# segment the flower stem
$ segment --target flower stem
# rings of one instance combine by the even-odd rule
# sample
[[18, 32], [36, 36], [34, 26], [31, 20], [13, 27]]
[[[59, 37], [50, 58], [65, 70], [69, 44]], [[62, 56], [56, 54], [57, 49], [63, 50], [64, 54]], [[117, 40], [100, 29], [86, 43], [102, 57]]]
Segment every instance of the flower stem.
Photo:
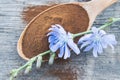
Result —
[[85, 34], [91, 33], [93, 31], [89, 30], [87, 31], [82, 32], [75, 34], [73, 34], [73, 38], [75, 38]]
[[[99, 29], [104, 29], [104, 28], [109, 26], [114, 23], [118, 21], [120, 21], [120, 18], [110, 18], [108, 22], [101, 26]], [[90, 30], [82, 32], [81, 33], [73, 34], [73, 38], [75, 38], [82, 35], [87, 34], [93, 32]]]
[[24, 69], [31, 64], [33, 64], [39, 56], [43, 56], [51, 52], [51, 50], [47, 50], [49, 51], [46, 51], [30, 59], [26, 64], [22, 66], [17, 69], [14, 69], [12, 70], [10, 80], [13, 80], [14, 76], [15, 78], [21, 70]]
[[46, 51], [38, 55], [39, 57], [39, 55], [43, 56], [51, 52], [51, 50], [47, 50], [49, 51]]
[[120, 21], [120, 18], [109, 18], [109, 20], [106, 24], [102, 25], [99, 29], [104, 29], [104, 28], [109, 26], [114, 23], [118, 21]]

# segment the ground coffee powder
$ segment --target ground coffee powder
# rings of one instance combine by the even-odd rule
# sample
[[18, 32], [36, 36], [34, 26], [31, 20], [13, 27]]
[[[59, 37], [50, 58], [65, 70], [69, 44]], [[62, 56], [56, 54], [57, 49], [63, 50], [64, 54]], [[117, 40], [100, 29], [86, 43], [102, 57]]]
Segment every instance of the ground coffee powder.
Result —
[[25, 23], [29, 23], [33, 18], [43, 11], [55, 5], [56, 4], [52, 5], [41, 5], [33, 6], [29, 6], [24, 8], [22, 14], [22, 19], [23, 19]]
[[[48, 33], [48, 27], [49, 29], [51, 25], [58, 24], [62, 25], [65, 29], [65, 30], [70, 32], [72, 33], [76, 33], [87, 30], [88, 25], [89, 21], [89, 19], [86, 11], [81, 7], [78, 5], [69, 4], [65, 5], [57, 6], [56, 8], [50, 9], [45, 13], [40, 15], [41, 16], [37, 16], [40, 18], [37, 18], [32, 22], [30, 24], [28, 28], [27, 28], [25, 33], [23, 37], [22, 46], [23, 53], [24, 53], [26, 57], [30, 58], [39, 54], [42, 52], [43, 52], [49, 49], [49, 47], [47, 46], [49, 46], [46, 34]], [[24, 20], [28, 22], [35, 16], [42, 11], [46, 9], [51, 6], [39, 6], [35, 8], [34, 9], [34, 10], [30, 7], [28, 11], [26, 12], [24, 10], [23, 15], [25, 12], [27, 15], [28, 16], [24, 16]], [[33, 14], [32, 12], [33, 10]]]

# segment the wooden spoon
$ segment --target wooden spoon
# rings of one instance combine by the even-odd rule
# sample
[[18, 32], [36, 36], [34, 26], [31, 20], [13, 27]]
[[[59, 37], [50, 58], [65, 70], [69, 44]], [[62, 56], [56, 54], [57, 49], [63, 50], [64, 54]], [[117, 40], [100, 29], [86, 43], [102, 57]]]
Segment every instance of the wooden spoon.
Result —
[[[51, 25], [58, 24], [62, 25], [65, 29], [66, 30], [72, 33], [76, 33], [85, 31], [89, 29], [93, 23], [97, 15], [103, 10], [112, 4], [118, 1], [116, 0], [92, 0], [92, 1], [81, 3], [78, 2], [76, 3], [61, 4], [51, 7], [44, 11], [40, 13], [33, 19], [30, 22], [26, 27], [22, 33], [18, 41], [17, 49], [19, 54], [23, 59], [28, 60], [33, 57], [47, 50], [49, 50], [49, 45], [47, 39], [49, 38], [45, 35], [48, 33], [48, 28], [52, 27], [51, 26]], [[48, 60], [48, 55], [44, 57], [44, 60]]]

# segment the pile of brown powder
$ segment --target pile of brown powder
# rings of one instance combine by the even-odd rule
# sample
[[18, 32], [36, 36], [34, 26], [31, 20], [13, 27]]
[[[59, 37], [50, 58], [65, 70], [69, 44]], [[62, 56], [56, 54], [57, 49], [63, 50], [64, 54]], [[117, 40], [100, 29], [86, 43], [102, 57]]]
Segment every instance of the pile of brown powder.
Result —
[[24, 21], [24, 22], [28, 23], [36, 16], [43, 11], [55, 5], [48, 6], [50, 5], [39, 5], [37, 6], [29, 6], [25, 8], [24, 9], [22, 13], [22, 17]]
[[[23, 53], [24, 53], [26, 57], [30, 58], [39, 54], [42, 52], [43, 52], [49, 49], [48, 46], [49, 46], [46, 34], [48, 33], [48, 28], [50, 28], [50, 26], [54, 24], [58, 24], [62, 25], [65, 29], [66, 30], [72, 33], [76, 33], [87, 30], [88, 25], [89, 21], [89, 19], [87, 13], [83, 8], [78, 5], [70, 4], [66, 4], [68, 5], [64, 5], [58, 6], [55, 8], [48, 10], [46, 13], [42, 14], [30, 24], [26, 31], [24, 36], [23, 37], [22, 47]], [[34, 7], [28, 7], [28, 10], [27, 11], [23, 11], [23, 16], [24, 14], [23, 19], [27, 22], [28, 22], [39, 13], [48, 8], [52, 6], [36, 6]]]

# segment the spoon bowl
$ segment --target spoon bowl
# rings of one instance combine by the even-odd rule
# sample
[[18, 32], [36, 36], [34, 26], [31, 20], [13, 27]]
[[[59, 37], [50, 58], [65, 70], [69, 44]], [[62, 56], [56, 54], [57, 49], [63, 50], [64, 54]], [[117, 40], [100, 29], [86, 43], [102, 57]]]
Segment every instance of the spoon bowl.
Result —
[[[65, 30], [70, 32], [73, 33], [83, 32], [84, 31], [89, 30], [95, 19], [98, 14], [103, 10], [112, 4], [118, 1], [116, 0], [92, 0], [92, 1], [81, 3], [76, 2], [76, 3], [61, 4], [51, 7], [40, 13], [35, 17], [29, 23], [25, 28], [22, 33], [18, 41], [17, 49], [19, 54], [23, 59], [28, 60], [33, 57], [41, 53], [47, 51], [45, 50], [49, 50], [49, 44], [47, 39], [49, 38], [46, 36], [49, 31], [47, 30], [52, 26], [50, 25], [58, 24], [62, 25], [65, 29]], [[44, 58], [44, 60], [48, 60], [49, 55], [46, 55]], [[77, 41], [77, 38], [74, 40]]]

